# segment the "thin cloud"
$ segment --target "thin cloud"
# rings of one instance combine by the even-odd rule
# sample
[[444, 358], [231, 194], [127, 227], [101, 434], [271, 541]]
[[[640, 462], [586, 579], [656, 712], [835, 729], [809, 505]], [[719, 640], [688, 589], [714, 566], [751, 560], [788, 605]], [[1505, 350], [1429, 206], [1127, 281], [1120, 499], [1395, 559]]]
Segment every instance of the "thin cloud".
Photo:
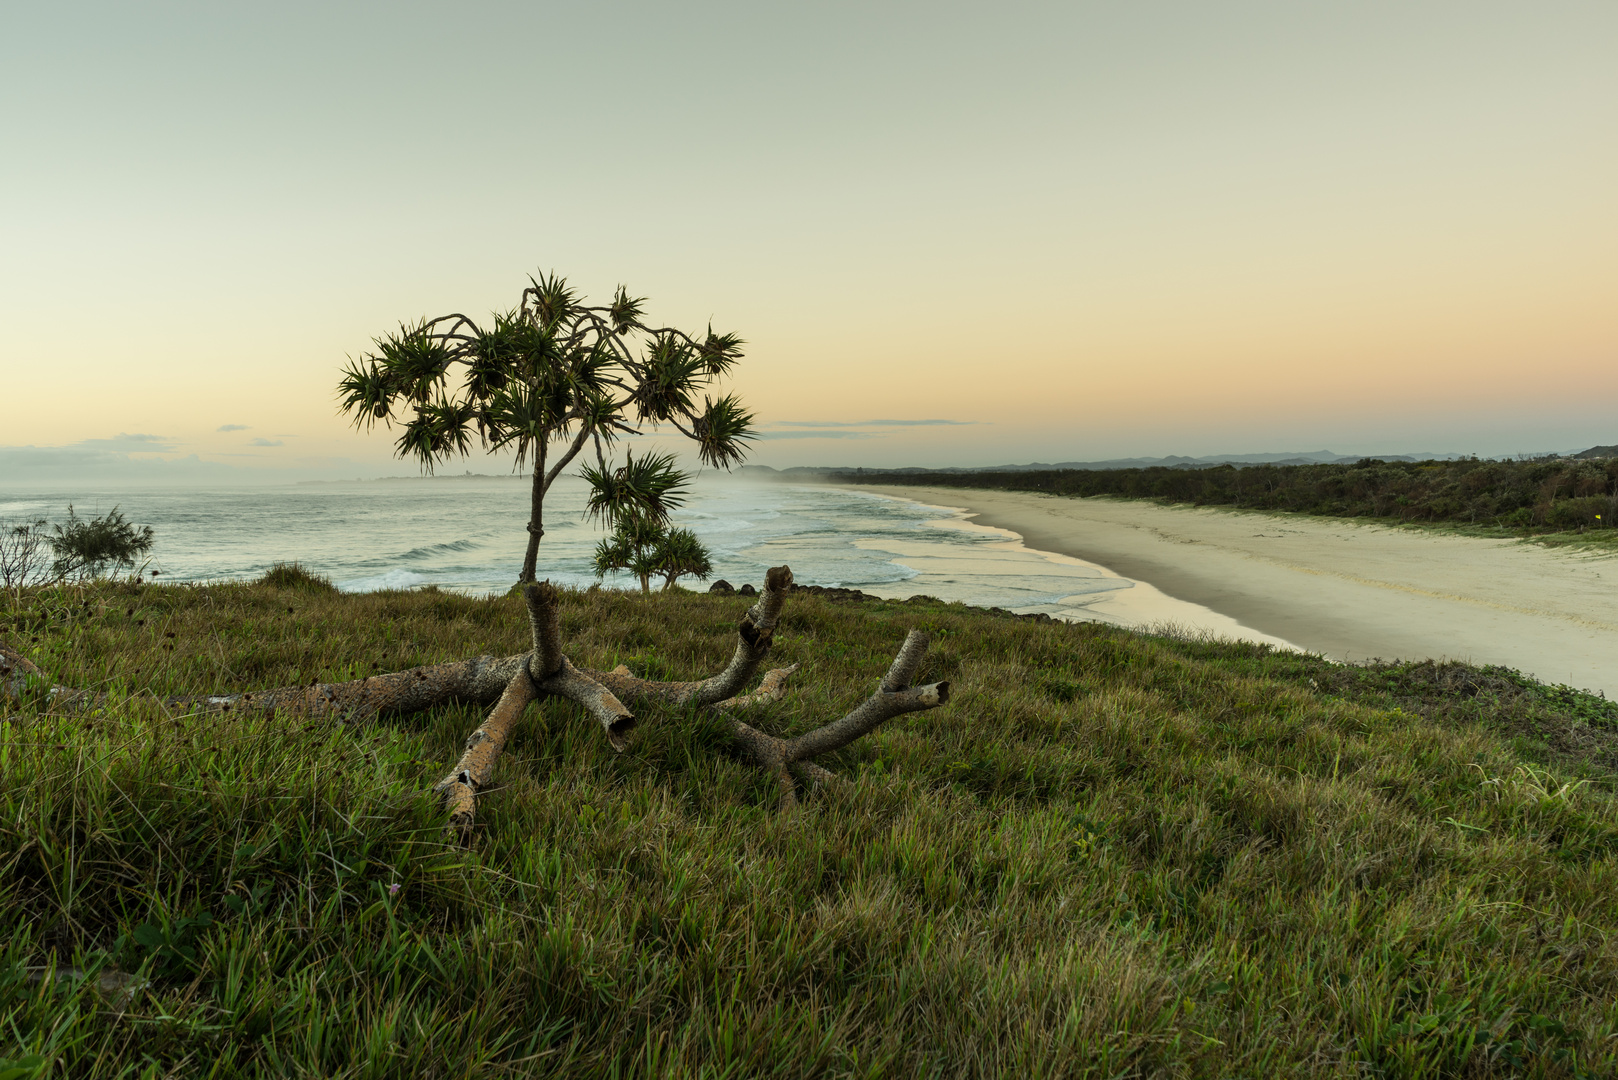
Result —
[[143, 433], [120, 433], [111, 438], [83, 440], [73, 446], [89, 450], [114, 451], [144, 453], [172, 452], [177, 448], [168, 437]]
[[884, 437], [884, 433], [842, 430], [802, 430], [798, 431], [771, 431], [761, 432], [757, 437], [763, 440], [817, 439], [867, 439]]
[[263, 438], [255, 438], [248, 443], [249, 446], [262, 447], [278, 447], [284, 445], [281, 440], [271, 440]]
[[215, 429], [219, 432], [228, 432], [248, 430], [248, 425], [236, 424], [225, 424]]
[[982, 423], [977, 421], [965, 421], [949, 419], [877, 419], [854, 422], [830, 421], [776, 421], [770, 426], [826, 429], [833, 428], [905, 427], [918, 426], [962, 426]]

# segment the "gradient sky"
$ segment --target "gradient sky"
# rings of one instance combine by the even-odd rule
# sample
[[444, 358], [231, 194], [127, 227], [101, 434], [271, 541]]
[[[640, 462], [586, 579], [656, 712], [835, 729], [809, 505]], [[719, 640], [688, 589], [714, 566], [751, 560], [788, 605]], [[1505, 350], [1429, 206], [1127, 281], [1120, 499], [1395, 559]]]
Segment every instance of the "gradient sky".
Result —
[[597, 297], [624, 281], [662, 322], [734, 330], [751, 344], [734, 383], [767, 429], [752, 460], [767, 464], [955, 465], [1291, 450], [1511, 453], [1618, 443], [1618, 4], [1598, 2], [780, 4], [758, 3], [6, 4], [0, 17], [5, 135], [0, 184], [0, 448], [0, 463], [14, 480], [46, 464], [132, 455], [167, 476], [253, 467], [268, 475], [401, 473], [384, 434], [355, 434], [334, 411], [339, 367], [403, 318], [510, 307], [530, 271], [555, 268]]

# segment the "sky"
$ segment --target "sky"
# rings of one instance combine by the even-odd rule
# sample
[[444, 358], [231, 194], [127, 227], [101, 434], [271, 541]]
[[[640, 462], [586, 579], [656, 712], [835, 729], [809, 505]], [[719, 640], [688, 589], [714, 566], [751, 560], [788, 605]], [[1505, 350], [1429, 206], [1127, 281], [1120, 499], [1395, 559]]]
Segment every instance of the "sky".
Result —
[[[1618, 4], [1457, 2], [753, 3], [0, 4], [5, 132], [0, 198], [0, 486], [82, 470], [172, 479], [406, 474], [385, 431], [357, 432], [337, 413], [334, 388], [344, 362], [405, 319], [512, 307], [531, 272], [557, 270], [594, 298], [626, 283], [660, 323], [737, 332], [749, 345], [730, 385], [756, 413], [762, 434], [750, 460], [767, 465], [945, 466], [1302, 450], [1514, 454], [1618, 443]], [[509, 469], [478, 455], [451, 471]]]

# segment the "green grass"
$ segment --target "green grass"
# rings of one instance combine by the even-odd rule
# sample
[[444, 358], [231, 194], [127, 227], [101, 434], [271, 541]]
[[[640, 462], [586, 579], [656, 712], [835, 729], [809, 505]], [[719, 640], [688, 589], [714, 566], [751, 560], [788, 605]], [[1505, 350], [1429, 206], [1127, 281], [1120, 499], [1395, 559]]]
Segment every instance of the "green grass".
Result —
[[[173, 715], [143, 696], [330, 680], [466, 655], [520, 652], [528, 629], [519, 601], [423, 592], [344, 596], [291, 580], [290, 585], [41, 589], [0, 607], [0, 634], [64, 681], [110, 689], [114, 703], [92, 717], [0, 705], [0, 1061], [38, 1060], [30, 1076], [167, 1076], [1611, 1076], [1618, 1067], [1618, 827], [1613, 791], [1618, 707], [1496, 669], [1410, 664], [1346, 667], [1257, 647], [997, 617], [953, 605], [789, 600], [773, 656], [803, 665], [784, 701], [760, 710], [757, 725], [782, 733], [813, 727], [869, 695], [908, 628], [934, 632], [927, 677], [953, 681], [948, 707], [896, 720], [826, 764], [854, 783], [780, 815], [773, 781], [729, 756], [721, 730], [699, 716], [647, 708], [630, 751], [614, 755], [594, 727], [559, 702], [530, 711], [497, 771], [470, 852], [446, 846], [437, 810], [421, 794], [456, 756], [479, 714], [463, 707], [359, 727], [294, 719]], [[681, 592], [651, 595], [567, 594], [562, 633], [575, 662], [667, 677], [706, 674], [727, 659], [745, 600]]]

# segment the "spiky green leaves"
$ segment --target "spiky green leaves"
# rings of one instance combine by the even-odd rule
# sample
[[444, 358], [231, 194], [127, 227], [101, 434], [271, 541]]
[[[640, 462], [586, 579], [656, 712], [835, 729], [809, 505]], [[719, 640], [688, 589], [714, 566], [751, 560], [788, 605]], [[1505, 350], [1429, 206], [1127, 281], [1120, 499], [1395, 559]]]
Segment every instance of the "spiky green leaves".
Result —
[[[643, 324], [644, 301], [620, 285], [607, 307], [590, 307], [555, 273], [532, 277], [518, 308], [497, 315], [483, 328], [461, 314], [401, 326], [396, 333], [375, 340], [376, 350], [345, 368], [338, 387], [340, 410], [353, 414], [356, 427], [368, 427], [378, 420], [392, 426], [399, 399], [417, 408], [397, 444], [399, 455], [420, 458], [438, 446], [449, 455], [466, 453], [467, 440], [443, 428], [447, 416], [461, 415], [491, 450], [514, 445], [520, 465], [538, 444], [582, 426], [604, 446], [636, 423], [673, 423], [699, 443], [700, 460], [716, 467], [729, 467], [740, 461], [752, 436], [751, 417], [732, 394], [713, 402], [705, 392], [741, 357], [741, 338], [708, 330], [702, 341], [670, 328], [650, 329]], [[465, 368], [459, 390], [449, 388], [449, 374], [456, 364]]]
[[613, 571], [625, 571], [634, 575], [640, 580], [643, 592], [649, 590], [649, 577], [657, 571], [657, 549], [666, 538], [667, 533], [664, 524], [644, 517], [628, 516], [618, 521], [613, 534], [598, 543], [593, 560], [593, 567], [598, 579]]
[[541, 328], [523, 319], [518, 310], [496, 315], [494, 325], [488, 330], [477, 330], [464, 350], [467, 367], [465, 391], [475, 399], [486, 400], [513, 380], [543, 369], [557, 358], [558, 350], [554, 339]]
[[441, 398], [434, 402], [417, 405], [412, 419], [406, 423], [395, 445], [396, 457], [415, 457], [425, 472], [431, 473], [438, 461], [469, 454], [471, 447], [471, 430], [475, 409], [472, 403]]
[[379, 419], [387, 421], [391, 412], [393, 394], [378, 364], [374, 360], [351, 361], [344, 370], [338, 386], [340, 402], [339, 411], [354, 413], [354, 426], [369, 428]]
[[397, 332], [374, 340], [376, 351], [348, 364], [338, 385], [341, 412], [353, 412], [355, 427], [370, 427], [377, 419], [389, 424], [395, 399], [400, 397], [420, 407], [443, 395], [445, 378], [457, 355], [442, 336], [432, 332], [424, 321], [414, 325], [402, 324]]
[[681, 575], [694, 577], [698, 580], [705, 580], [711, 576], [713, 569], [710, 554], [693, 532], [685, 529], [673, 529], [668, 532], [654, 554], [653, 571], [665, 578], [665, 589], [670, 588]]
[[710, 323], [704, 342], [698, 347], [706, 366], [707, 375], [717, 377], [727, 374], [736, 361], [742, 357], [743, 340], [733, 334], [716, 335]]
[[666, 522], [671, 512], [683, 504], [685, 491], [689, 485], [689, 478], [675, 466], [675, 458], [669, 454], [652, 454], [636, 460], [630, 450], [623, 466], [616, 469], [585, 468], [582, 475], [591, 483], [592, 491], [585, 511], [590, 517], [616, 526], [625, 521], [640, 519], [661, 525]]
[[645, 298], [631, 298], [624, 286], [620, 285], [608, 310], [608, 314], [614, 334], [622, 334], [640, 327]]
[[523, 313], [548, 332], [553, 332], [576, 318], [579, 313], [579, 299], [577, 291], [568, 287], [565, 279], [554, 273], [547, 275], [542, 272], [538, 279], [530, 276], [531, 288], [523, 292]]
[[748, 443], [758, 437], [753, 425], [753, 414], [744, 409], [739, 399], [732, 393], [714, 401], [705, 398], [705, 409], [693, 421], [693, 434], [698, 444], [699, 457], [702, 462], [716, 468], [731, 468], [745, 457]]
[[399, 332], [374, 340], [379, 352], [373, 359], [389, 389], [414, 404], [423, 404], [442, 393], [444, 378], [454, 357], [451, 348], [440, 336], [430, 333], [424, 321], [414, 326], [402, 323]]
[[636, 392], [637, 417], [659, 423], [693, 415], [695, 395], [705, 383], [706, 363], [698, 349], [673, 333], [664, 333], [653, 339], [643, 359], [642, 377]]

